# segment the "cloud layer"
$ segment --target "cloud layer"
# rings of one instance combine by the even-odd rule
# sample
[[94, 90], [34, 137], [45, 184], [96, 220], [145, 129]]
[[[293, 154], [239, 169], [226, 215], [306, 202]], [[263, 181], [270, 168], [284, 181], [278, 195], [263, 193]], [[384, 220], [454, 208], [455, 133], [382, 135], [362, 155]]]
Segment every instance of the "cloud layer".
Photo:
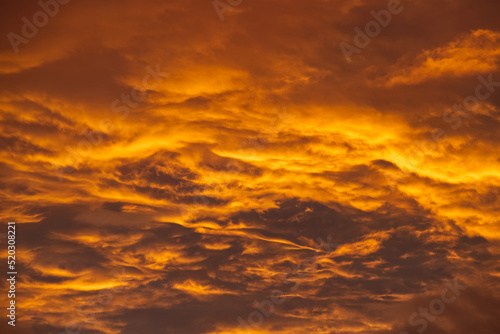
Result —
[[[0, 44], [0, 214], [2, 222], [17, 221], [19, 256], [18, 306], [21, 313], [16, 330], [19, 334], [76, 332], [101, 334], [172, 333], [199, 334], [244, 333], [241, 318], [249, 327], [248, 333], [416, 333], [426, 323], [425, 334], [498, 333], [499, 285], [500, 136], [499, 3], [495, 1], [401, 1], [402, 11], [347, 64], [339, 44], [353, 43], [354, 29], [374, 20], [370, 12], [386, 9], [388, 1], [306, 1], [264, 0], [215, 2], [225, 9], [222, 22], [212, 1], [90, 1], [59, 4], [57, 13], [30, 38], [23, 35], [24, 16], [30, 23], [42, 7], [31, 1], [8, 1], [0, 25], [5, 37]], [[442, 313], [430, 321], [422, 313], [456, 277], [468, 285]], [[259, 308], [278, 289], [284, 302], [274, 304], [270, 316]], [[16, 53], [8, 37], [10, 31], [26, 39]], [[478, 93], [489, 95], [467, 111], [467, 98]], [[2, 321], [1, 332], [12, 329]]]

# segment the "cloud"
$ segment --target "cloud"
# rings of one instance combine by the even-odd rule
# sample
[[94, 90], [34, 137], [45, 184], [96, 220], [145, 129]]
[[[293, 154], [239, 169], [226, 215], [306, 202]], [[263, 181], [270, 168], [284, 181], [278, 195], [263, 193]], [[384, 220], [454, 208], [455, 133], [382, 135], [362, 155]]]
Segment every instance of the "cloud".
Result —
[[493, 72], [498, 69], [498, 61], [500, 54], [500, 33], [496, 31], [478, 29], [466, 34], [459, 36], [453, 41], [444, 46], [429, 50], [425, 50], [410, 61], [400, 60], [399, 63], [384, 80], [386, 85], [390, 87], [398, 85], [413, 85], [430, 80], [438, 79], [444, 77], [462, 77], [462, 76]]
[[[353, 38], [354, 28], [374, 19], [369, 12], [387, 8], [387, 0], [342, 1], [243, 0], [221, 23], [211, 1], [97, 1], [69, 2], [16, 56], [6, 37], [0, 44], [0, 221], [17, 221], [19, 251], [19, 333], [64, 333], [66, 325], [78, 324], [83, 332], [100, 334], [149, 333], [237, 334], [238, 316], [246, 320], [276, 288], [287, 298], [254, 331], [261, 333], [383, 334], [408, 329], [408, 316], [441, 292], [443, 281], [461, 277], [471, 286], [426, 332], [446, 334], [479, 328], [488, 334], [495, 328], [499, 273], [500, 157], [498, 153], [500, 96], [496, 90], [456, 129], [442, 117], [444, 112], [475, 92], [478, 74], [492, 73], [493, 80], [498, 82], [499, 1], [402, 1], [405, 10], [348, 65], [337, 45]], [[39, 4], [23, 1], [7, 5], [0, 24], [2, 32], [20, 31], [23, 16], [32, 16]], [[143, 87], [148, 68], [170, 73], [153, 87]], [[317, 269], [298, 277], [296, 269], [314, 259]], [[127, 114], [114, 112], [111, 103], [122, 98]], [[326, 241], [339, 245], [325, 251]], [[434, 141], [435, 130], [440, 130], [443, 136]]]

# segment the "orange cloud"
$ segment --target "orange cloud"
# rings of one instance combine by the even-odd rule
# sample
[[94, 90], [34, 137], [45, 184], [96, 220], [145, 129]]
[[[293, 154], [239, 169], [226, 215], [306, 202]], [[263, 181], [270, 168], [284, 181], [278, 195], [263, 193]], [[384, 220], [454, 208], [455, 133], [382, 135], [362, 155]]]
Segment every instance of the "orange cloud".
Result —
[[498, 67], [498, 61], [500, 54], [500, 32], [482, 29], [478, 29], [466, 34], [461, 35], [455, 40], [442, 47], [440, 47], [430, 50], [425, 50], [410, 61], [400, 59], [399, 63], [384, 80], [386, 86], [408, 85], [412, 85], [443, 77], [458, 77], [495, 71]]

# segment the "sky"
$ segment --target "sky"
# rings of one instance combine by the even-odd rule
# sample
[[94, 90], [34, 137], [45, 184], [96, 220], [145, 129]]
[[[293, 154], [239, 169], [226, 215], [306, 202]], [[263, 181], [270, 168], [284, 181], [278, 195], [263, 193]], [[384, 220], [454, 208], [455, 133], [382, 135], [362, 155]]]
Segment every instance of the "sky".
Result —
[[[2, 333], [33, 334], [418, 334], [500, 334], [500, 130], [500, 2], [464, 0], [169, 0], [86, 0], [4, 0], [0, 16], [0, 223]], [[16, 222], [16, 327], [7, 324], [7, 222]]]

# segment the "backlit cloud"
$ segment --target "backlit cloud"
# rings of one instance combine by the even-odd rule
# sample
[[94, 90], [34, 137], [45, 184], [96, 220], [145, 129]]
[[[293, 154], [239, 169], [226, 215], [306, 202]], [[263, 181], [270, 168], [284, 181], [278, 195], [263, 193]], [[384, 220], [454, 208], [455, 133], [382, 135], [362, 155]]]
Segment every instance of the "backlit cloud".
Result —
[[[191, 334], [262, 333], [414, 334], [426, 324], [425, 334], [471, 333], [497, 334], [500, 271], [499, 261], [500, 141], [499, 1], [401, 1], [402, 11], [347, 64], [338, 44], [353, 39], [355, 27], [362, 27], [389, 4], [380, 0], [347, 1], [219, 0], [226, 9], [223, 22], [211, 1], [73, 1], [59, 5], [59, 10], [28, 42], [19, 44], [17, 54], [7, 35], [11, 32], [23, 36], [24, 16], [31, 22], [41, 5], [30, 1], [7, 1], [0, 25], [4, 37], [0, 43], [0, 213], [2, 222], [17, 221], [18, 292], [16, 299], [19, 315], [14, 329], [2, 320], [1, 333], [39, 334], [74, 332], [100, 334], [174, 333]], [[453, 295], [456, 299], [430, 321], [421, 310]], [[457, 278], [468, 286], [462, 290], [443, 290]], [[464, 107], [478, 92], [483, 96], [469, 111]], [[9, 301], [2, 292], [1, 305]]]

